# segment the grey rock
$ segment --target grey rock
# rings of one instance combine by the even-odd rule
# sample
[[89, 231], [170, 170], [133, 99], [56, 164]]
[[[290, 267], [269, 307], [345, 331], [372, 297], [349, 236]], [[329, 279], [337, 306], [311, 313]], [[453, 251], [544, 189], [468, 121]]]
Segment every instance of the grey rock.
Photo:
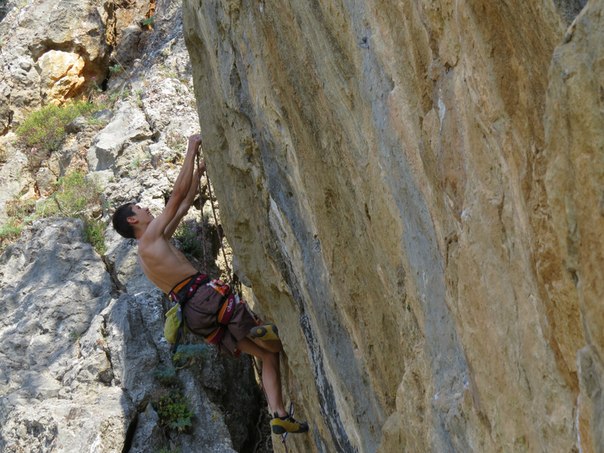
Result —
[[[77, 451], [83, 439], [107, 447], [106, 451], [119, 451], [111, 439], [124, 436], [134, 408], [123, 390], [115, 386], [108, 387], [103, 375], [111, 366], [104, 348], [104, 335], [99, 316], [111, 300], [111, 280], [98, 256], [89, 244], [84, 242], [82, 221], [50, 219], [34, 223], [19, 242], [7, 248], [0, 259], [0, 284], [3, 288], [1, 311], [3, 321], [0, 327], [0, 360], [6, 377], [0, 389], [2, 413], [0, 436], [9, 452], [37, 445], [42, 451], [51, 446], [62, 451]], [[99, 407], [100, 398], [104, 403]]]
[[94, 171], [104, 170], [112, 167], [127, 146], [132, 143], [151, 139], [152, 135], [149, 125], [143, 112], [135, 105], [129, 102], [121, 103], [117, 112], [110, 123], [98, 134], [93, 144], [88, 152], [88, 160], [89, 168]]
[[147, 404], [145, 411], [138, 415], [137, 428], [134, 435], [130, 449], [130, 453], [145, 453], [149, 451], [149, 445], [161, 445], [166, 443], [163, 432], [160, 426], [160, 420], [158, 414], [153, 408], [152, 404]]

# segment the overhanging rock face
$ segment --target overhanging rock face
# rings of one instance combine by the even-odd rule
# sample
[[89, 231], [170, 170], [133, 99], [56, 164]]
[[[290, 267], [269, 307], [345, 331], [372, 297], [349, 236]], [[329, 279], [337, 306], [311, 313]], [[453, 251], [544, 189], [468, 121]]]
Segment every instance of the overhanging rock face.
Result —
[[251, 285], [262, 313], [279, 324], [285, 345], [286, 389], [301, 415], [312, 423], [312, 434], [289, 439], [296, 451], [350, 452], [447, 451], [600, 451], [604, 448], [601, 399], [604, 313], [602, 259], [604, 157], [603, 118], [604, 1], [590, 1], [566, 29], [584, 2], [421, 1], [385, 2], [249, 2], [185, 0], [183, 13], [210, 176], [216, 188], [225, 229], [240, 264], [240, 277]]

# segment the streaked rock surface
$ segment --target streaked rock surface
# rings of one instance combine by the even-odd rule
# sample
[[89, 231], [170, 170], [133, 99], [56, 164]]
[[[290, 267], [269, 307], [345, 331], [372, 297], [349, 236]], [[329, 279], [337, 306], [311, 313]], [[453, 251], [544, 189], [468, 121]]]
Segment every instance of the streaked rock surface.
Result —
[[570, 2], [413, 1], [393, 2], [217, 2], [184, 0], [185, 29], [209, 167], [221, 205], [226, 232], [239, 261], [241, 275], [250, 282], [262, 311], [281, 326], [287, 355], [287, 393], [313, 425], [312, 434], [291, 439], [298, 452], [601, 451], [602, 319], [603, 190], [602, 99], [604, 46], [601, 0]]

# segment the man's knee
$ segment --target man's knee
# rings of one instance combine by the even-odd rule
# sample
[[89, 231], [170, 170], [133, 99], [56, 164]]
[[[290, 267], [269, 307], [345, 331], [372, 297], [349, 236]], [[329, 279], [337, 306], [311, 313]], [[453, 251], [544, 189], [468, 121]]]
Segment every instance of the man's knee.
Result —
[[264, 350], [263, 357], [261, 358], [263, 362], [265, 362], [271, 366], [276, 367], [280, 366], [279, 365], [279, 353], [266, 350]]

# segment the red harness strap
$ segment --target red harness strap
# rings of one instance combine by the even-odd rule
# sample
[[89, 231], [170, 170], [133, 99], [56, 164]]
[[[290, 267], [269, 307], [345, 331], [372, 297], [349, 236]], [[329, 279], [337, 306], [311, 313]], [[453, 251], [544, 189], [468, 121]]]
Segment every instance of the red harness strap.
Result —
[[235, 308], [238, 302], [238, 297], [231, 290], [229, 286], [218, 280], [213, 280], [210, 284], [215, 290], [224, 296], [224, 299], [220, 308], [217, 314], [218, 327], [205, 338], [205, 341], [211, 344], [219, 344], [224, 336], [227, 327], [235, 311]]
[[198, 273], [183, 280], [174, 286], [168, 295], [171, 301], [182, 303], [190, 298], [197, 290], [201, 286], [209, 282], [209, 278], [206, 274]]
[[219, 344], [224, 336], [227, 327], [235, 311], [236, 306], [239, 300], [236, 294], [232, 292], [230, 286], [219, 280], [209, 280], [207, 275], [200, 273], [189, 277], [178, 283], [169, 293], [169, 298], [174, 302], [184, 304], [188, 299], [192, 297], [200, 286], [207, 284], [224, 297], [217, 314], [218, 327], [205, 337], [206, 342], [212, 344]]

